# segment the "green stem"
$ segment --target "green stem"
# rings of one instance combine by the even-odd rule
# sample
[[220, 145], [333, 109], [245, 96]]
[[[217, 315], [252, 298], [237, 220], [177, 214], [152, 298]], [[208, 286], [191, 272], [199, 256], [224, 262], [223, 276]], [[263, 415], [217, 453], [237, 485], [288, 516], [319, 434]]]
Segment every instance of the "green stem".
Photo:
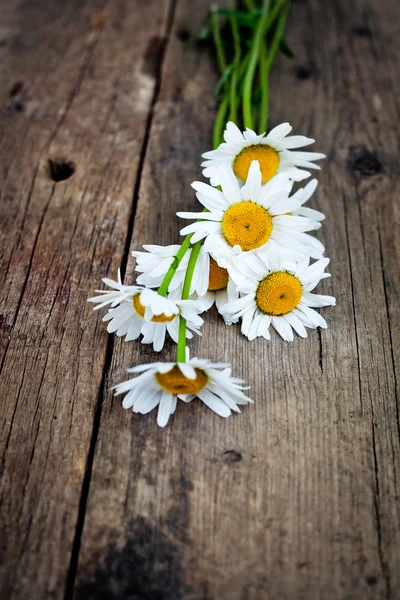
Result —
[[[202, 245], [202, 241], [194, 243], [185, 276], [181, 298], [184, 300], [189, 299], [191, 284], [198, 256]], [[177, 356], [177, 362], [186, 362], [186, 319], [181, 316], [180, 315], [178, 335]]]
[[240, 67], [238, 68], [239, 82], [242, 82], [242, 85], [240, 87], [239, 95], [243, 94], [245, 74], [248, 66], [250, 56], [248, 55], [250, 54], [246, 54], [241, 63]]
[[238, 66], [240, 63], [241, 50], [240, 45], [240, 38], [238, 25], [236, 17], [233, 14], [230, 18], [231, 25], [234, 44], [234, 65], [232, 74], [231, 79], [229, 93], [230, 91], [230, 114], [229, 116], [230, 120], [236, 123], [237, 119], [237, 98], [236, 94], [237, 88], [237, 76]]
[[261, 97], [260, 112], [259, 129], [259, 133], [265, 132], [267, 128], [268, 119], [268, 115], [269, 85], [267, 67], [266, 69], [267, 61], [267, 53], [265, 44], [263, 44], [261, 49], [260, 56], [260, 77]]
[[[268, 118], [269, 75], [279, 47], [283, 34], [289, 5], [288, 3], [280, 15], [277, 24], [268, 53], [266, 50], [265, 44], [262, 45], [260, 56], [260, 74], [261, 96], [260, 118], [259, 129], [260, 132], [265, 132], [267, 128]], [[279, 12], [275, 10], [275, 17]], [[274, 19], [270, 21], [272, 25]], [[278, 3], [275, 8], [279, 7]]]
[[247, 128], [253, 129], [252, 104], [252, 91], [255, 72], [259, 57], [261, 45], [263, 44], [263, 38], [268, 20], [268, 14], [270, 2], [269, 0], [264, 0], [263, 12], [256, 29], [253, 40], [250, 52], [250, 59], [244, 83], [243, 96], [243, 115], [244, 127]]
[[289, 2], [287, 2], [285, 7], [282, 11], [279, 17], [276, 28], [274, 32], [266, 62], [266, 71], [268, 75], [276, 56], [280, 43], [283, 36], [285, 24], [289, 7]]
[[265, 36], [268, 33], [280, 12], [283, 6], [284, 6], [286, 2], [290, 2], [290, 0], [277, 0], [270, 12], [267, 21], [264, 33]]
[[181, 262], [183, 258], [190, 246], [190, 241], [193, 234], [188, 234], [184, 240], [176, 255], [174, 256], [170, 266], [167, 272], [164, 277], [162, 282], [158, 290], [158, 294], [162, 296], [166, 296], [168, 289], [173, 277]]
[[219, 16], [217, 13], [215, 7], [211, 7], [211, 11], [210, 24], [213, 36], [214, 43], [216, 48], [218, 65], [222, 75], [225, 71], [227, 66], [220, 30]]

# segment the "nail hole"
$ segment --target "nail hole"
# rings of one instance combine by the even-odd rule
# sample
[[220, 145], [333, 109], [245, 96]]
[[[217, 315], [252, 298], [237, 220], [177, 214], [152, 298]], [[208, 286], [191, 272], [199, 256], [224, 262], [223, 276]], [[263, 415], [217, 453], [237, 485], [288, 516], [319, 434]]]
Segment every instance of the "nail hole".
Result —
[[243, 457], [241, 453], [235, 450], [228, 450], [223, 452], [223, 458], [225, 462], [230, 463], [236, 463], [241, 461]]
[[300, 66], [296, 67], [296, 77], [301, 80], [306, 80], [310, 78], [311, 76], [311, 71], [307, 68], [303, 66]]
[[49, 159], [48, 162], [49, 163], [51, 179], [56, 182], [64, 181], [70, 178], [74, 174], [75, 170], [75, 166], [74, 162], [61, 159]]
[[372, 33], [370, 29], [368, 27], [364, 26], [357, 26], [359, 27], [354, 27], [352, 31], [353, 31], [354, 34], [361, 37], [372, 38]]
[[17, 95], [21, 92], [23, 87], [23, 83], [19, 81], [12, 86], [9, 93], [10, 97], [13, 97]]
[[187, 42], [189, 41], [191, 37], [190, 33], [186, 30], [185, 29], [181, 29], [176, 32], [176, 35], [179, 40], [183, 42]]

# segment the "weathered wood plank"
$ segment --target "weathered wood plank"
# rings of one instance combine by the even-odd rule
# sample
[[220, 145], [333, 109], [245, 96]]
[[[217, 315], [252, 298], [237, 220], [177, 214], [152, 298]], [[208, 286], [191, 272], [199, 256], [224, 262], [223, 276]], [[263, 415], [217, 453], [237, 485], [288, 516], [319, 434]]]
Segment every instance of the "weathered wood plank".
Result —
[[[338, 308], [327, 311], [331, 329], [287, 345], [275, 336], [269, 345], [262, 341], [247, 343], [234, 328], [225, 328], [213, 314], [204, 327], [204, 337], [192, 345], [195, 355], [233, 362], [234, 372], [250, 381], [257, 403], [225, 422], [200, 405], [180, 406], [166, 431], [157, 430], [154, 416], [128, 415], [106, 390], [125, 376], [125, 367], [157, 358], [147, 348], [116, 341], [107, 380], [81, 546], [76, 593], [76, 598], [115, 597], [256, 600], [263, 598], [395, 598], [399, 584], [399, 521], [398, 488], [399, 442], [393, 362], [396, 358], [398, 264], [393, 225], [400, 209], [393, 202], [397, 169], [395, 103], [399, 86], [395, 72], [398, 35], [394, 2], [310, 2], [294, 2], [288, 34], [297, 56], [295, 63], [281, 61], [272, 81], [272, 124], [290, 119], [296, 130], [316, 138], [328, 155], [315, 205], [328, 215], [321, 236], [332, 259], [333, 280], [322, 282], [321, 291], [337, 295]], [[187, 42], [171, 37], [140, 187], [138, 210], [132, 244], [176, 242], [179, 225], [171, 216], [174, 211], [196, 207], [189, 181], [200, 176], [199, 155], [209, 146], [212, 115], [212, 77], [207, 59], [192, 42], [207, 7], [201, 2], [180, 2], [172, 30], [187, 29], [193, 37]], [[128, 262], [128, 280], [133, 281], [133, 262]]]
[[[170, 3], [151, 0], [145, 3], [92, 1], [60, 3], [20, 1], [3, 5], [0, 34], [1, 116], [2, 213], [1, 242], [2, 314], [2, 411], [0, 451], [2, 457], [0, 594], [1, 598], [63, 598], [67, 578], [98, 395], [101, 386], [108, 339], [86, 303], [89, 292], [109, 270], [115, 270], [122, 260], [132, 214], [134, 190], [156, 85]], [[63, 162], [75, 162], [75, 173], [67, 180], [56, 182], [51, 179], [48, 161], [60, 157]]]

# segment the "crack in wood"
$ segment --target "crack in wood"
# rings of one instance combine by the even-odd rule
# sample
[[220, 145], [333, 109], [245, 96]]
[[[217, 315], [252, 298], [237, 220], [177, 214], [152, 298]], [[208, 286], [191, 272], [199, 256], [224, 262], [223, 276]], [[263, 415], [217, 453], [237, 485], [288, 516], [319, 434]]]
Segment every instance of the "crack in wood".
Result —
[[387, 289], [388, 283], [385, 271], [383, 253], [381, 235], [379, 226], [378, 225], [377, 230], [379, 245], [380, 259], [384, 286], [383, 288], [384, 292], [386, 313], [387, 317], [390, 346], [395, 392], [395, 405], [397, 425], [398, 437], [400, 443], [400, 413], [398, 388], [398, 384], [395, 360], [390, 315], [388, 294]]
[[[102, 378], [99, 390], [93, 423], [92, 437], [88, 454], [82, 488], [74, 539], [66, 582], [64, 600], [69, 600], [73, 598], [79, 555], [81, 539], [84, 525], [86, 509], [90, 486], [92, 470], [98, 436], [100, 428], [101, 416], [106, 380], [112, 361], [114, 342], [111, 335], [108, 339]], [[121, 262], [121, 276], [124, 277], [132, 238], [135, 215], [138, 201], [141, 179], [155, 107], [159, 96], [163, 64], [167, 46], [171, 36], [172, 26], [177, 0], [170, 0], [164, 38], [161, 43], [157, 54], [159, 63], [155, 69], [156, 79], [152, 100], [149, 110], [137, 173], [136, 181], [128, 224], [125, 246]]]

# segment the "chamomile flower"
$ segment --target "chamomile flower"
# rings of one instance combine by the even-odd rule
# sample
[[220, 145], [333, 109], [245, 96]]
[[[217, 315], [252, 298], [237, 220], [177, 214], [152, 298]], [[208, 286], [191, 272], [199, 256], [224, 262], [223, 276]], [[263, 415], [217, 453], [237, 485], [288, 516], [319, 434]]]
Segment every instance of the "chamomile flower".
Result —
[[329, 263], [329, 258], [324, 258], [310, 265], [308, 259], [295, 263], [283, 260], [278, 253], [273, 252], [268, 255], [249, 256], [241, 266], [243, 272], [235, 271], [234, 275], [242, 297], [230, 304], [225, 305], [221, 310], [236, 318], [242, 317], [241, 332], [251, 340], [261, 336], [270, 340], [269, 327], [272, 325], [285, 341], [293, 341], [293, 329], [302, 337], [307, 337], [306, 327], [311, 328], [327, 328], [326, 320], [312, 308], [318, 307], [333, 306], [336, 302], [334, 297], [310, 293], [322, 279], [331, 276], [323, 271]]
[[262, 251], [269, 251], [276, 247], [284, 248], [302, 258], [306, 257], [321, 258], [324, 252], [324, 247], [317, 239], [305, 233], [316, 228], [316, 223], [305, 216], [292, 215], [302, 206], [302, 199], [298, 196], [289, 197], [287, 192], [288, 176], [282, 172], [262, 187], [260, 167], [258, 161], [253, 161], [245, 184], [241, 189], [232, 170], [225, 165], [218, 167], [222, 191], [201, 182], [193, 182], [192, 187], [196, 190], [197, 199], [210, 211], [201, 213], [179, 212], [177, 216], [188, 219], [202, 219], [180, 230], [182, 235], [192, 233], [192, 243], [205, 238], [204, 247], [222, 267], [228, 268], [235, 257]]
[[192, 300], [175, 300], [170, 297], [162, 297], [152, 290], [136, 286], [127, 286], [122, 284], [119, 272], [117, 282], [106, 278], [102, 280], [114, 291], [107, 291], [97, 290], [101, 295], [88, 299], [97, 305], [95, 310], [111, 304], [107, 314], [103, 317], [103, 321], [108, 322], [107, 332], [114, 333], [118, 336], [126, 336], [125, 341], [136, 340], [140, 335], [144, 336], [141, 343], [146, 344], [152, 343], [155, 351], [160, 351], [163, 347], [167, 331], [173, 341], [178, 342], [178, 332], [179, 316], [185, 317], [187, 324], [187, 338], [193, 337], [191, 331], [200, 334], [198, 328], [203, 324], [203, 320], [198, 314], [203, 311], [202, 303]]
[[[199, 301], [204, 311], [209, 309], [215, 302], [217, 310], [223, 305], [238, 298], [237, 286], [229, 276], [227, 269], [218, 265], [217, 261], [202, 246], [195, 266], [190, 289], [190, 295]], [[147, 287], [158, 288], [172, 263], [173, 258], [179, 249], [178, 245], [164, 247], [160, 246], [143, 246], [147, 252], [135, 251], [131, 252], [137, 262], [136, 269], [140, 274], [137, 281]], [[192, 249], [190, 248], [186, 253], [178, 267], [169, 286], [169, 290], [176, 296], [182, 291], [183, 284], [187, 266]], [[225, 322], [230, 325], [233, 321], [224, 315]]]
[[203, 175], [208, 178], [213, 186], [219, 186], [222, 182], [218, 168], [221, 164], [225, 164], [232, 168], [239, 181], [245, 183], [252, 160], [257, 160], [260, 165], [263, 184], [279, 173], [286, 172], [294, 181], [300, 181], [306, 178], [311, 174], [305, 169], [317, 169], [321, 168], [313, 162], [326, 157], [320, 153], [292, 150], [312, 144], [315, 140], [299, 135], [287, 137], [292, 129], [289, 123], [282, 123], [271, 130], [268, 134], [264, 133], [260, 135], [249, 129], [242, 133], [238, 127], [232, 122], [228, 122], [224, 134], [225, 141], [215, 150], [207, 152], [202, 155], [206, 160], [202, 164], [204, 168]]
[[127, 371], [140, 375], [115, 386], [116, 395], [126, 393], [123, 402], [123, 407], [127, 409], [131, 407], [134, 413], [146, 414], [158, 406], [157, 424], [161, 427], [166, 427], [170, 416], [175, 412], [178, 398], [188, 403], [197, 397], [212, 410], [219, 415], [226, 418], [230, 416], [232, 411], [240, 412], [239, 405], [244, 405], [253, 401], [244, 394], [243, 380], [232, 378], [229, 365], [223, 364], [214, 364], [210, 361], [193, 358], [187, 362], [169, 363], [160, 362], [132, 367]]

